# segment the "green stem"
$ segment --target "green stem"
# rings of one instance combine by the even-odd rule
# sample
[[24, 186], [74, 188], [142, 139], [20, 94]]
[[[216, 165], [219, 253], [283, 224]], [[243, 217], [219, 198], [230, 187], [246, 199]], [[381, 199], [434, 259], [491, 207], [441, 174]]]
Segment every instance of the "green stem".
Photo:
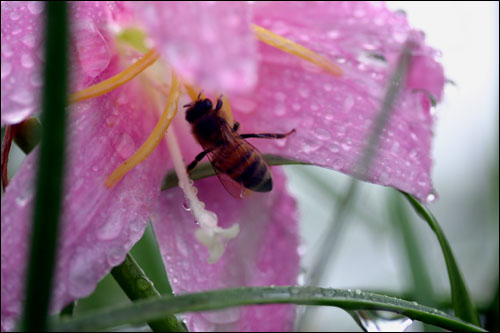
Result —
[[470, 296], [457, 263], [455, 259], [451, 248], [445, 236], [443, 231], [432, 213], [416, 199], [412, 195], [402, 192], [420, 217], [426, 221], [437, 237], [444, 255], [450, 282], [453, 308], [456, 316], [475, 325], [480, 325], [479, 317]]
[[186, 294], [173, 297], [163, 297], [135, 302], [129, 305], [108, 309], [87, 315], [65, 320], [56, 320], [50, 328], [56, 331], [63, 331], [100, 330], [126, 324], [138, 324], [161, 317], [168, 313], [175, 313], [214, 310], [237, 306], [261, 304], [290, 303], [295, 304], [333, 306], [339, 307], [345, 310], [382, 310], [396, 312], [415, 320], [426, 322], [449, 330], [460, 331], [485, 331], [481, 328], [463, 321], [438, 310], [396, 298], [357, 291], [312, 287], [251, 287], [227, 289], [191, 294]]
[[[113, 268], [111, 274], [130, 299], [133, 301], [144, 299], [160, 297], [160, 293], [155, 288], [153, 284], [145, 274], [141, 268], [130, 254], [127, 254], [126, 258], [123, 263]], [[166, 314], [163, 316], [155, 320], [148, 321], [148, 324], [153, 331], [180, 332], [186, 332], [185, 328], [180, 324], [174, 314]]]
[[63, 181], [65, 134], [65, 109], [67, 97], [67, 48], [68, 40], [67, 17], [67, 2], [45, 2], [45, 60], [46, 58], [42, 101], [42, 122], [47, 126], [42, 133], [34, 208], [34, 217], [27, 275], [26, 298], [20, 329], [32, 331], [45, 331], [47, 327], [47, 314], [49, 308], [56, 251]]

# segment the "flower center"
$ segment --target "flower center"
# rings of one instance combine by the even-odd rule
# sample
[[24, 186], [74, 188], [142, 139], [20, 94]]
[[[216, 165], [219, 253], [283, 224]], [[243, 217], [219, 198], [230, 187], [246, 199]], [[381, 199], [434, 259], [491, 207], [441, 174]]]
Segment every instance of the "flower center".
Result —
[[[205, 209], [205, 205], [196, 196], [197, 191], [187, 173], [177, 140], [173, 128], [167, 131], [177, 112], [177, 107], [181, 92], [181, 83], [172, 69], [172, 77], [166, 105], [158, 122], [150, 135], [137, 151], [128, 159], [115, 169], [105, 182], [106, 187], [110, 188], [117, 184], [127, 173], [151, 154], [167, 132], [167, 143], [179, 181], [179, 185], [189, 203], [190, 210], [201, 228], [195, 231], [196, 238], [207, 247], [210, 254], [208, 263], [215, 263], [224, 253], [227, 242], [239, 233], [238, 223], [226, 229], [219, 227], [216, 214]], [[115, 89], [131, 80], [150, 66], [159, 58], [159, 54], [153, 49], [145, 53], [143, 57], [115, 76], [70, 95], [70, 102], [77, 102], [100, 96]], [[259, 26], [252, 24], [256, 37], [269, 45], [308, 61], [324, 69], [329, 73], [336, 76], [342, 75], [342, 70], [323, 57], [303, 46]], [[228, 98], [224, 95], [222, 111], [228, 123], [232, 126], [234, 122]], [[197, 99], [200, 90], [184, 82], [183, 84], [187, 93], [193, 101]]]

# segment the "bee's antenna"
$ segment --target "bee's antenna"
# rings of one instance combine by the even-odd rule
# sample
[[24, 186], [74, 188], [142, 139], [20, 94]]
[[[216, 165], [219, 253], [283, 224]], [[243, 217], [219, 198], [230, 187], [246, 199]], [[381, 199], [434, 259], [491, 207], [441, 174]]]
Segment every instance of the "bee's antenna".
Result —
[[203, 89], [202, 92], [201, 90], [198, 96], [197, 99], [198, 101], [203, 93]]

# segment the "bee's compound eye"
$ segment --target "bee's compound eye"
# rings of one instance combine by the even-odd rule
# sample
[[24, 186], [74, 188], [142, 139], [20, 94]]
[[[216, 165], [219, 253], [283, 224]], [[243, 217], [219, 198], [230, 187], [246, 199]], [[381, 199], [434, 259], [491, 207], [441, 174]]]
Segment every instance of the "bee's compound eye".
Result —
[[211, 109], [212, 107], [212, 103], [209, 99], [205, 99], [204, 101], [203, 99], [203, 104], [202, 104], [204, 108]]

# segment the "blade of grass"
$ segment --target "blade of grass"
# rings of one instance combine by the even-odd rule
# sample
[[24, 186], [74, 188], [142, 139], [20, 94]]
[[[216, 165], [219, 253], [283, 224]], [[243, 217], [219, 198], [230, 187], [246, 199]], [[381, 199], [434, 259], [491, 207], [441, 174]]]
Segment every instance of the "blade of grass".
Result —
[[399, 232], [401, 237], [401, 246], [405, 251], [405, 263], [407, 263], [407, 268], [410, 273], [408, 278], [412, 283], [413, 290], [411, 298], [420, 303], [430, 306], [435, 306], [434, 295], [434, 289], [423, 257], [422, 257], [419, 244], [411, 223], [411, 218], [401, 197], [398, 192], [392, 191], [388, 200], [388, 208], [393, 228]]
[[[155, 298], [160, 296], [160, 294], [156, 289], [153, 284], [135, 260], [130, 254], [127, 254], [126, 258], [123, 263], [113, 268], [111, 272], [112, 275], [127, 295], [132, 301], [151, 298], [151, 297]], [[166, 314], [163, 316], [155, 320], [148, 321], [148, 324], [153, 331], [158, 332], [166, 331], [167, 332], [184, 332], [186, 331], [173, 314]]]
[[445, 260], [449, 277], [451, 289], [452, 303], [455, 315], [463, 320], [474, 324], [475, 325], [480, 325], [479, 317], [470, 296], [457, 263], [452, 252], [452, 250], [444, 234], [444, 233], [433, 214], [415, 198], [412, 195], [402, 192], [403, 194], [420, 217], [425, 220], [436, 235], [440, 244]]
[[[416, 233], [413, 227], [411, 218], [401, 196], [396, 192], [391, 190], [389, 198], [387, 200], [391, 224], [397, 234], [396, 238], [400, 240], [400, 248], [404, 249], [402, 268], [405, 270], [407, 280], [411, 282], [412, 292], [410, 298], [422, 304], [433, 307], [437, 307], [432, 281], [423, 257]], [[428, 327], [431, 325], [424, 325], [424, 331], [431, 332], [436, 330], [435, 327]]]
[[32, 235], [29, 264], [27, 272], [26, 299], [21, 324], [22, 330], [35, 331], [45, 331], [47, 327], [47, 314], [49, 309], [52, 286], [52, 280], [56, 254], [60, 207], [63, 184], [64, 154], [65, 140], [65, 108], [67, 96], [67, 47], [68, 41], [67, 2], [45, 2], [45, 9], [45, 57], [44, 82], [42, 100], [42, 121], [45, 125], [41, 142]]
[[212, 310], [244, 305], [286, 303], [310, 305], [336, 306], [346, 310], [382, 310], [396, 312], [415, 320], [427, 322], [446, 329], [460, 331], [485, 331], [481, 328], [473, 325], [438, 310], [400, 299], [358, 291], [313, 287], [252, 287], [225, 289], [192, 294], [186, 294], [173, 297], [163, 297], [135, 302], [129, 305], [104, 310], [96, 313], [70, 319], [57, 320], [53, 322], [51, 329], [57, 331], [99, 330], [125, 324], [136, 324], [161, 317], [168, 313], [175, 313]]

